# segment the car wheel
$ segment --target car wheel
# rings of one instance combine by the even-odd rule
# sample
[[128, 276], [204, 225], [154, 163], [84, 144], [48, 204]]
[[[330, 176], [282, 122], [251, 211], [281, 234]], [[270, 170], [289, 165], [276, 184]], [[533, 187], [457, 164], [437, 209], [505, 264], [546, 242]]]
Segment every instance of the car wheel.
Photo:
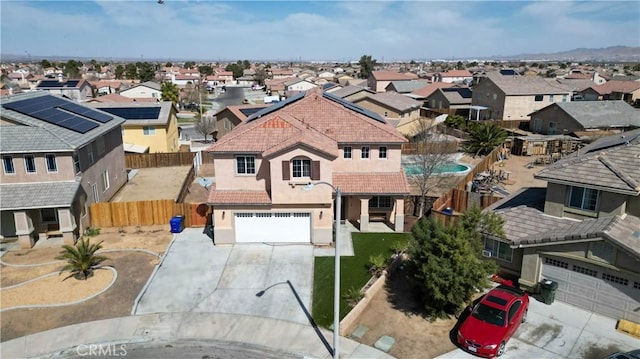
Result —
[[525, 323], [527, 319], [528, 309], [526, 310], [525, 311], [523, 315], [521, 323]]
[[497, 352], [497, 356], [500, 356], [504, 354], [505, 350], [505, 343], [503, 342], [501, 343], [500, 344]]

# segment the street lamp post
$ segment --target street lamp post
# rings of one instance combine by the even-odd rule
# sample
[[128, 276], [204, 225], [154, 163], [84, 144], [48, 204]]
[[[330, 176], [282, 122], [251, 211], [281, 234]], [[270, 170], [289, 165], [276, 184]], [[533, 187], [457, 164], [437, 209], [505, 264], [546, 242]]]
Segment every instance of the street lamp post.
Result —
[[315, 185], [322, 184], [331, 187], [336, 194], [336, 203], [335, 234], [335, 241], [334, 245], [335, 249], [334, 290], [334, 312], [333, 335], [333, 358], [338, 359], [339, 357], [340, 318], [340, 257], [338, 242], [339, 234], [339, 229], [341, 214], [341, 198], [342, 194], [340, 189], [327, 182], [317, 182], [313, 183], [310, 183], [302, 189], [309, 190], [313, 189]]

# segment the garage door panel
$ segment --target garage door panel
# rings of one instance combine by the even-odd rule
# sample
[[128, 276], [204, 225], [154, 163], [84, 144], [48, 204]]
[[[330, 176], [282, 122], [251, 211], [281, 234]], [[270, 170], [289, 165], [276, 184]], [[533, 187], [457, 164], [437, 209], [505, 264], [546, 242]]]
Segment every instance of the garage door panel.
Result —
[[600, 303], [596, 302], [594, 312], [607, 316], [614, 318], [623, 318], [624, 316], [624, 311], [618, 308], [624, 308], [624, 303], [622, 307], [614, 307]]
[[567, 293], [565, 301], [566, 302], [574, 305], [591, 311], [595, 311], [595, 308], [594, 301], [591, 299], [586, 298], [575, 295], [571, 295]]
[[596, 291], [594, 286], [587, 287], [580, 285], [577, 283], [569, 283], [567, 287], [568, 287], [567, 292], [572, 294], [578, 296], [586, 298], [591, 299], [591, 300], [596, 299]]
[[545, 264], [544, 270], [545, 274], [545, 278], [550, 277], [559, 282], [563, 282], [568, 281], [570, 272], [564, 269], [558, 267], [550, 266], [546, 266]]
[[310, 232], [310, 215], [307, 213], [277, 213], [267, 212], [245, 213], [235, 213], [235, 225], [236, 243], [258, 243], [262, 242], [277, 243], [311, 243]]

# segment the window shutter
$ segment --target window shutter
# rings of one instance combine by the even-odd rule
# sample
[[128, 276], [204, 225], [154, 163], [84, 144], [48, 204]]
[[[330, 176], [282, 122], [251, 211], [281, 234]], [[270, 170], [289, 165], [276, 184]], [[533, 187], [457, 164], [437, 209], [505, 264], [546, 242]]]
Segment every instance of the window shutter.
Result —
[[290, 168], [289, 161], [282, 161], [282, 176], [283, 180], [290, 180]]
[[311, 172], [311, 179], [314, 180], [320, 180], [320, 161], [312, 161]]

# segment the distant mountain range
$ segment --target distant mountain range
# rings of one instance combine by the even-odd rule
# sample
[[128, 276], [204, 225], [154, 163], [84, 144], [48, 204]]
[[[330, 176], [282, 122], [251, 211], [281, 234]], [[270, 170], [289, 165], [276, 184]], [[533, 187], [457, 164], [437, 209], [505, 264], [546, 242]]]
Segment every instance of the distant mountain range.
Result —
[[[515, 55], [499, 55], [487, 57], [469, 57], [468, 59], [480, 60], [509, 61], [524, 61], [528, 60], [537, 61], [560, 61], [583, 62], [611, 62], [616, 63], [627, 62], [640, 63], [640, 47], [618, 46], [612, 46], [604, 48], [579, 48], [567, 51], [554, 53], [527, 53]], [[38, 61], [45, 59], [52, 61], [65, 61], [71, 59], [89, 62], [93, 58], [99, 61], [120, 62], [144, 61], [155, 62], [163, 62], [168, 61], [169, 57], [162, 59], [147, 59], [104, 57], [78, 57], [56, 56], [47, 56], [24, 54], [4, 54], [0, 53], [0, 58], [3, 62]], [[196, 59], [171, 57], [171, 62], [180, 61], [217, 61], [213, 59]], [[274, 61], [269, 59], [253, 59], [252, 61]], [[302, 60], [307, 62], [312, 60]]]
[[490, 57], [490, 59], [498, 60], [513, 61], [531, 60], [542, 61], [561, 61], [584, 62], [640, 62], [640, 47], [616, 46], [602, 48], [579, 48], [567, 51], [554, 53], [528, 53], [510, 56], [500, 56]]

